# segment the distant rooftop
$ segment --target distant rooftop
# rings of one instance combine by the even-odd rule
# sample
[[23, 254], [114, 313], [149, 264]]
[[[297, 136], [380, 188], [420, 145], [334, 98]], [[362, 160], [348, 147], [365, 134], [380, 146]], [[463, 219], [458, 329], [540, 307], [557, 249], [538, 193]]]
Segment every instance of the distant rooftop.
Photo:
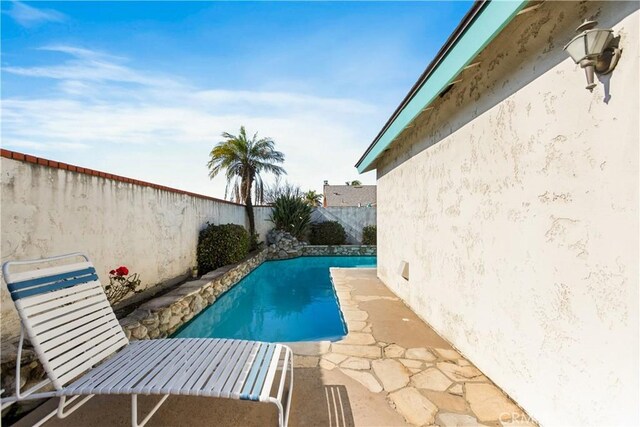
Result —
[[324, 207], [356, 207], [375, 206], [377, 202], [375, 185], [333, 185], [325, 184], [323, 188], [324, 198]]

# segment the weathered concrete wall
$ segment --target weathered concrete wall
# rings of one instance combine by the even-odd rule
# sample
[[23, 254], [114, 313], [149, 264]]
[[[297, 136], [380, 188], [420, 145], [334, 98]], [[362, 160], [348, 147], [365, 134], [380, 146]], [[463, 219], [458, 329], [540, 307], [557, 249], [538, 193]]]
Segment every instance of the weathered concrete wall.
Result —
[[259, 241], [262, 241], [266, 243], [266, 238], [267, 234], [270, 230], [274, 228], [274, 224], [269, 220], [271, 214], [272, 208], [268, 206], [260, 206], [254, 208], [254, 216], [255, 222], [256, 232], [259, 236]]
[[338, 221], [343, 226], [347, 235], [347, 243], [352, 244], [362, 244], [362, 230], [364, 226], [371, 225], [376, 225], [376, 207], [317, 207], [312, 214], [312, 222]]
[[[317, 207], [312, 213], [312, 222], [339, 221], [345, 229], [348, 244], [362, 244], [362, 228], [367, 225], [376, 225], [376, 207]], [[256, 232], [259, 234], [261, 240], [266, 241], [266, 236], [269, 231], [275, 227], [269, 219], [271, 214], [272, 208], [267, 206], [261, 206], [254, 209], [255, 215]]]
[[[404, 132], [378, 164], [378, 273], [381, 279], [431, 325], [544, 425], [638, 425], [638, 298], [639, 88], [638, 3], [546, 2], [536, 11], [518, 16], [479, 56], [480, 66], [463, 71], [462, 81], [419, 118], [415, 126]], [[624, 51], [616, 71], [602, 78], [593, 94], [585, 90], [584, 72], [561, 50], [579, 24], [587, 17], [595, 17], [603, 27], [613, 27]], [[409, 262], [409, 281], [400, 276], [401, 261]]]
[[[14, 259], [28, 259], [81, 251], [87, 253], [95, 265], [103, 283], [108, 280], [108, 270], [124, 264], [133, 272], [139, 273], [144, 286], [151, 286], [185, 275], [190, 268], [196, 264], [196, 249], [199, 230], [207, 223], [234, 223], [246, 226], [246, 214], [243, 206], [125, 183], [89, 175], [2, 158], [1, 191], [2, 261]], [[18, 333], [19, 321], [3, 281], [2, 288], [2, 340]]]

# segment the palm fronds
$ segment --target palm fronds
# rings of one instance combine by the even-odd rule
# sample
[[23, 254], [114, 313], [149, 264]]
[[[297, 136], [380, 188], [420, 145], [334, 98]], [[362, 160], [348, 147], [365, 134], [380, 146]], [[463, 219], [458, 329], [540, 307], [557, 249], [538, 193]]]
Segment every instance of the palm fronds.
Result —
[[250, 200], [253, 191], [255, 199], [260, 204], [264, 197], [264, 187], [261, 174], [268, 173], [278, 176], [286, 174], [285, 170], [281, 165], [284, 161], [285, 157], [282, 152], [275, 150], [275, 142], [269, 138], [258, 139], [257, 133], [248, 139], [245, 127], [241, 126], [238, 136], [226, 132], [222, 133], [223, 140], [213, 147], [210, 153], [210, 158], [207, 164], [210, 179], [214, 178], [224, 170], [227, 181], [225, 193], [225, 198], [231, 197], [235, 202], [244, 203]]

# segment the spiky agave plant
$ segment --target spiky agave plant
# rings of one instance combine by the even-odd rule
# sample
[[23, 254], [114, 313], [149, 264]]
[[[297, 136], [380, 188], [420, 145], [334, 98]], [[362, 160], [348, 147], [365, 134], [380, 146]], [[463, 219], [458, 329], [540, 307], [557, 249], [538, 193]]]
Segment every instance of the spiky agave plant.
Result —
[[270, 217], [270, 221], [274, 223], [276, 229], [287, 231], [299, 240], [304, 240], [309, 230], [311, 219], [312, 207], [307, 204], [304, 199], [297, 195], [289, 194], [283, 194], [276, 199], [273, 204], [273, 208]]

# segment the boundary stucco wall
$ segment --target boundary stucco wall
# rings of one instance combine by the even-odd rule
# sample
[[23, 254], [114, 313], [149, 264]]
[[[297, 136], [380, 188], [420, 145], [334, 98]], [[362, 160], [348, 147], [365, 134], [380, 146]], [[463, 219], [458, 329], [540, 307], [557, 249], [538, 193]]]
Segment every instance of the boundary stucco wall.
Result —
[[[538, 10], [516, 17], [478, 57], [482, 64], [462, 72], [463, 82], [457, 85], [401, 135], [378, 163], [378, 276], [418, 314], [544, 425], [580, 426], [637, 425], [638, 421], [638, 298], [639, 88], [638, 3], [544, 2]], [[592, 94], [586, 90], [584, 72], [561, 50], [584, 18], [596, 18], [602, 27], [613, 27], [624, 51], [616, 71], [601, 78]], [[409, 262], [409, 281], [400, 276], [401, 261]]]
[[347, 244], [362, 244], [362, 230], [364, 226], [371, 225], [376, 225], [376, 207], [316, 207], [312, 213], [312, 222], [338, 221], [344, 228], [347, 235]]
[[271, 214], [272, 208], [269, 206], [258, 206], [254, 208], [254, 216], [256, 232], [259, 236], [259, 241], [262, 241], [266, 243], [267, 238], [267, 234], [270, 230], [274, 228], [273, 224], [269, 219]]
[[[247, 227], [244, 206], [112, 180], [75, 172], [4, 158], [1, 161], [1, 226], [2, 230], [1, 255], [2, 262], [14, 259], [30, 259], [79, 251], [87, 253], [95, 265], [103, 285], [108, 279], [108, 270], [124, 264], [133, 272], [139, 273], [144, 286], [149, 287], [185, 276], [190, 268], [196, 264], [196, 252], [198, 233], [207, 223], [236, 223]], [[2, 339], [19, 334], [19, 321], [3, 280], [1, 293]]]

